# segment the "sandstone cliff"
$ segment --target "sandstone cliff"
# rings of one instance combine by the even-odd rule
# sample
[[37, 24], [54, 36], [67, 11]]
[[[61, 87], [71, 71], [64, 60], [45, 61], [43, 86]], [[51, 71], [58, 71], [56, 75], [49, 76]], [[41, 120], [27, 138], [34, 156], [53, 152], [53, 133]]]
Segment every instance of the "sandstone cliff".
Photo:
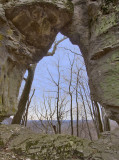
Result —
[[4, 117], [15, 114], [17, 105], [17, 99], [22, 78], [29, 64], [37, 62], [44, 56], [47, 55], [47, 51], [51, 46], [58, 32], [62, 32], [64, 35], [68, 36], [73, 44], [77, 44], [80, 48], [82, 52], [85, 62], [89, 78], [89, 82], [91, 91], [92, 99], [94, 99], [98, 102], [104, 107], [109, 117], [119, 122], [119, 4], [118, 0], [47, 0], [0, 0], [0, 115], [1, 119]]

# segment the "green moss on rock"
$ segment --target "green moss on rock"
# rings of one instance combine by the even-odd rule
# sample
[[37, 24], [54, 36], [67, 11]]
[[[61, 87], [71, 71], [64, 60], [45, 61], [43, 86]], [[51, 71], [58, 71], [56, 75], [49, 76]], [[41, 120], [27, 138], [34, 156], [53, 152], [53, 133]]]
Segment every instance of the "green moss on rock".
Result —
[[0, 96], [0, 107], [2, 104], [2, 96]]
[[112, 14], [101, 17], [100, 18], [98, 21], [98, 23], [96, 23], [95, 28], [96, 28], [95, 31], [96, 35], [99, 35], [105, 32], [112, 27], [117, 24], [117, 17], [115, 13], [112, 13]]
[[74, 7], [71, 1], [69, 0], [65, 1], [64, 2], [64, 6], [65, 4], [66, 8], [70, 9], [71, 13], [72, 12], [74, 11]]
[[3, 39], [3, 35], [1, 33], [0, 35], [0, 46], [2, 46], [2, 43], [1, 43]]
[[0, 35], [0, 41], [4, 40], [3, 39], [3, 35], [1, 33]]
[[102, 67], [102, 68], [104, 72], [104, 74], [103, 79], [101, 83], [101, 87], [103, 92], [103, 95], [105, 99], [108, 103], [108, 101], [110, 102], [109, 105], [111, 102], [113, 106], [116, 103], [117, 106], [119, 106], [119, 58], [118, 56], [119, 52], [118, 50], [116, 51], [112, 51], [112, 56], [107, 59], [107, 63], [105, 63]]
[[16, 113], [16, 108], [14, 106], [12, 109], [12, 113]]
[[115, 3], [117, 1], [115, 0], [104, 0], [105, 4], [108, 5], [111, 3]]
[[13, 32], [10, 28], [8, 31], [7, 29], [7, 33], [9, 36], [13, 35]]
[[3, 141], [2, 140], [1, 138], [0, 141], [0, 147], [3, 147], [4, 145]]
[[26, 128], [18, 125], [0, 125], [0, 134], [1, 146], [2, 144], [6, 145], [7, 143], [7, 146], [9, 153], [13, 153], [13, 150], [17, 158], [17, 155], [24, 155], [24, 159], [28, 158], [32, 160], [86, 160], [91, 159], [98, 160], [96, 159], [103, 160], [101, 159], [110, 160], [119, 156], [118, 150], [119, 148], [119, 142], [117, 141], [119, 134], [119, 130], [113, 132], [110, 139], [110, 137], [109, 132], [103, 136], [101, 136], [101, 139], [95, 142], [93, 142], [86, 140], [77, 138], [77, 137], [65, 135], [46, 135], [36, 134], [32, 132]]

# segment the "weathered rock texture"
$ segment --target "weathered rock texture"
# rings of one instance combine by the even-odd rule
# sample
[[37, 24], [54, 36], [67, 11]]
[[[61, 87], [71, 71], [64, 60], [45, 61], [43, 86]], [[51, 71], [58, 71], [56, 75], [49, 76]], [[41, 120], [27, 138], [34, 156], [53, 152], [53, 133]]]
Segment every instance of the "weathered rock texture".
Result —
[[92, 98], [101, 104], [105, 109], [107, 114], [110, 118], [115, 120], [119, 122], [119, 1], [117, 0], [74, 0], [74, 11], [73, 20], [71, 24], [66, 27], [62, 32], [67, 35], [73, 43], [79, 45], [83, 55], [87, 69]]
[[89, 78], [89, 82], [91, 90], [92, 99], [98, 102], [104, 107], [109, 117], [119, 122], [119, 0], [73, 0], [71, 5], [71, 0], [6, 0], [0, 0], [0, 106], [1, 116], [4, 116], [14, 114], [17, 105], [17, 98], [20, 84], [24, 73], [28, 65], [35, 62], [39, 61], [42, 57], [46, 55], [48, 50], [53, 42], [58, 32], [61, 32], [69, 37], [73, 44], [77, 44], [80, 48], [82, 52], [85, 62]]
[[80, 140], [79, 138], [71, 136], [61, 135], [43, 135], [35, 134], [23, 127], [16, 125], [9, 126], [1, 125], [0, 128], [0, 159], [11, 160], [15, 159], [16, 160], [24, 160], [22, 159], [27, 160], [28, 158], [31, 160], [118, 160], [119, 156], [119, 129], [110, 133], [108, 132], [103, 133], [98, 141], [93, 142], [86, 140]]
[[58, 32], [71, 20], [73, 9], [71, 3], [66, 0], [62, 1], [46, 0], [19, 0], [17, 1], [9, 0], [7, 1], [0, 1], [0, 119], [4, 118], [5, 116], [14, 115], [16, 111], [17, 107], [17, 99], [21, 82], [25, 71], [29, 64], [38, 62], [42, 57], [46, 55], [54, 40]]

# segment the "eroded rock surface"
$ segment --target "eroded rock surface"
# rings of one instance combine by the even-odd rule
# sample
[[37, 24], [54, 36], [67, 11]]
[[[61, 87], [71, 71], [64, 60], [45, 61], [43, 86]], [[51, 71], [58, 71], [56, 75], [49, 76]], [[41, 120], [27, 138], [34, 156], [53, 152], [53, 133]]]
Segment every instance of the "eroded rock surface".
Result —
[[92, 142], [87, 140], [83, 140], [76, 137], [64, 135], [41, 135], [32, 133], [31, 131], [23, 127], [21, 127], [17, 125], [11, 125], [9, 126], [5, 125], [1, 125], [0, 128], [0, 159], [11, 160], [15, 159], [22, 160], [73, 160], [77, 160], [75, 159], [82, 160], [118, 160], [119, 154], [119, 129], [116, 130], [112, 132], [107, 132], [103, 133], [98, 141]]
[[80, 48], [82, 52], [85, 62], [89, 78], [89, 82], [91, 91], [92, 99], [100, 103], [106, 110], [107, 114], [110, 118], [119, 122], [119, 1], [117, 0], [46, 0], [0, 0], [0, 117], [2, 117], [16, 113], [17, 100], [19, 89], [23, 75], [27, 67], [30, 63], [34, 63], [39, 61], [42, 57], [46, 55], [48, 50], [51, 46], [58, 32], [61, 32], [69, 37], [73, 44], [77, 44]]
[[89, 61], [88, 68], [89, 66], [89, 74], [90, 80], [89, 78], [91, 90], [94, 98], [104, 106], [107, 114], [110, 118], [115, 120], [119, 123], [119, 1], [112, 0], [110, 1], [106, 0], [98, 6], [97, 15], [96, 17], [92, 16], [93, 17], [90, 21], [90, 38], [89, 51], [88, 55]]
[[73, 0], [74, 8], [74, 12], [73, 19], [72, 23], [62, 30], [63, 33], [68, 36], [73, 43], [79, 45], [83, 55], [87, 69], [92, 98], [93, 99], [101, 104], [105, 109], [108, 117], [119, 122], [119, 1], [117, 0]]
[[69, 1], [65, 0], [61, 1], [47, 0], [15, 0], [1, 1], [0, 2], [0, 117], [1, 119], [7, 116], [14, 115], [16, 111], [17, 107], [17, 99], [21, 82], [24, 74], [29, 64], [35, 63], [39, 61], [42, 57], [46, 55], [54, 40], [58, 32], [67, 24], [68, 24], [72, 17], [73, 7]]

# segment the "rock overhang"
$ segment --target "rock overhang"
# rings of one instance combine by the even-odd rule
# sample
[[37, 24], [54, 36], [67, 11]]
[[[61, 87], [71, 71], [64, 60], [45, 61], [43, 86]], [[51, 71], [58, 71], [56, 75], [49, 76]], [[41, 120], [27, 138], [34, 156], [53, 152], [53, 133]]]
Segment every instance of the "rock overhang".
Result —
[[73, 14], [73, 4], [68, 0], [16, 0], [5, 0], [7, 1], [0, 0], [0, 117], [2, 121], [2, 119], [11, 115], [14, 115], [17, 109], [17, 100], [19, 92], [20, 85], [22, 81], [25, 72], [28, 66], [33, 63], [36, 63], [45, 56], [47, 55], [47, 53], [55, 39], [56, 36], [66, 24], [71, 23]]
[[[66, 24], [71, 23], [73, 10], [73, 5], [70, 1], [66, 0], [61, 1], [63, 0], [58, 1], [54, 0], [31, 0], [29, 1], [25, 0], [21, 0], [23, 1], [11, 2], [11, 1], [4, 5], [5, 14], [6, 18], [10, 21], [11, 25], [15, 26], [17, 29], [21, 37], [20, 41], [21, 43], [20, 48], [18, 52], [20, 51], [21, 52], [16, 54], [21, 56], [23, 51], [23, 54], [27, 53], [27, 63], [30, 58], [29, 63], [33, 63], [39, 61], [42, 57], [46, 55], [52, 44], [53, 43], [58, 32], [62, 31], [61, 30]], [[14, 50], [10, 51], [13, 52], [13, 51]], [[27, 47], [27, 52], [26, 50]]]

